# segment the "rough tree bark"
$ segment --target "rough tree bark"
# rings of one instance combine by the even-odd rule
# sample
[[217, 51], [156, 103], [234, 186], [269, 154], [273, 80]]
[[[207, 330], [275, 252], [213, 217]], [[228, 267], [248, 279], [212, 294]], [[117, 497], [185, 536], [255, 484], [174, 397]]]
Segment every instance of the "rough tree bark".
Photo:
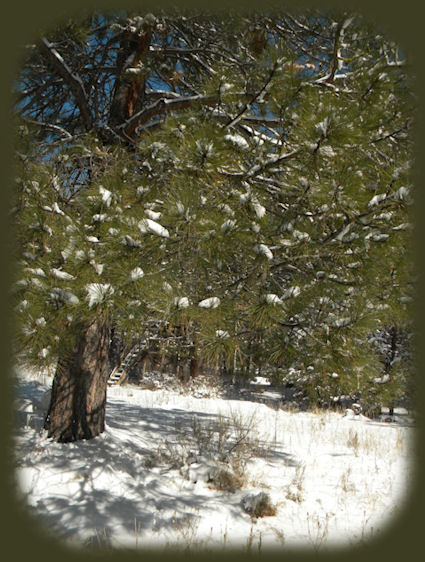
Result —
[[109, 362], [108, 353], [110, 337], [110, 330], [109, 323], [105, 318], [100, 318], [91, 323], [88, 327], [80, 327], [72, 353], [68, 359], [63, 358], [59, 361], [53, 382], [51, 400], [44, 427], [48, 432], [48, 436], [56, 439], [60, 442], [70, 442], [95, 437], [104, 431], [107, 381], [109, 374]]

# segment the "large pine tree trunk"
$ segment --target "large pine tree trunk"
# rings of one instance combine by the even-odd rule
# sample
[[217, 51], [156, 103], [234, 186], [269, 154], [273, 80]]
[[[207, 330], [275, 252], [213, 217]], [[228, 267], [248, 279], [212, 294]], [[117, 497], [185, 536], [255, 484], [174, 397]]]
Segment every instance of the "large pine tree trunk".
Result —
[[69, 442], [92, 438], [104, 432], [107, 382], [109, 373], [109, 362], [108, 353], [110, 337], [109, 323], [103, 319], [97, 319], [88, 327], [83, 328], [79, 333], [70, 357], [59, 361], [53, 382], [51, 400], [44, 427], [48, 432], [48, 437], [56, 438], [60, 442]]

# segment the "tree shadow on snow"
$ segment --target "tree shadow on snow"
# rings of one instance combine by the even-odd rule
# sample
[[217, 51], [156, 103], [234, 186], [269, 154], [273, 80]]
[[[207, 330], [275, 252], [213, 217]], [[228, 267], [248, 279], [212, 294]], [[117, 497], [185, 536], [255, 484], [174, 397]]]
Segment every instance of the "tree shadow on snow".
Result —
[[[246, 520], [247, 516], [240, 507], [241, 494], [246, 494], [246, 489], [233, 494], [217, 490], [206, 490], [202, 486], [195, 489], [182, 489], [183, 479], [178, 471], [179, 465], [173, 467], [168, 461], [152, 463], [152, 443], [159, 444], [169, 442], [175, 447], [179, 447], [179, 436], [190, 433], [195, 416], [199, 425], [213, 423], [218, 417], [214, 414], [170, 408], [143, 407], [116, 400], [107, 403], [105, 433], [91, 440], [65, 444], [42, 440], [37, 455], [30, 450], [32, 445], [27, 439], [21, 447], [22, 466], [33, 469], [31, 487], [35, 492], [31, 511], [56, 536], [71, 538], [84, 535], [97, 536], [99, 544], [115, 533], [135, 537], [135, 524], [138, 532], [161, 533], [174, 522], [187, 518], [188, 514], [202, 510], [209, 502], [225, 504], [232, 518]], [[267, 462], [281, 463], [283, 467], [297, 464], [289, 454], [268, 448]], [[34, 414], [33, 422], [38, 428], [42, 428], [42, 415]]]

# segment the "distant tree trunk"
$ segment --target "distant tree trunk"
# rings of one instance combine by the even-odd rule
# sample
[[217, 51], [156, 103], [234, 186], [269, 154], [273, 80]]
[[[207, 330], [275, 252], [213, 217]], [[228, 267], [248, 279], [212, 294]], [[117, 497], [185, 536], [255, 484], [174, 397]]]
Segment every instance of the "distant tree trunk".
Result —
[[121, 358], [123, 349], [123, 344], [121, 336], [112, 323], [110, 334], [110, 344], [108, 353], [109, 361], [109, 365], [110, 371], [119, 366], [121, 362]]
[[52, 388], [51, 400], [44, 427], [48, 432], [48, 437], [54, 438], [61, 442], [71, 442], [95, 437], [104, 431], [105, 423], [106, 394], [109, 371], [108, 353], [110, 337], [110, 330], [108, 321], [104, 319], [98, 319], [87, 327], [83, 328], [78, 335], [71, 355], [69, 359], [62, 358], [58, 363]]
[[196, 333], [193, 338], [193, 345], [191, 351], [190, 363], [189, 368], [189, 374], [190, 378], [196, 378], [200, 373], [201, 364], [201, 360], [198, 354], [198, 348], [197, 350], [198, 342], [198, 338]]

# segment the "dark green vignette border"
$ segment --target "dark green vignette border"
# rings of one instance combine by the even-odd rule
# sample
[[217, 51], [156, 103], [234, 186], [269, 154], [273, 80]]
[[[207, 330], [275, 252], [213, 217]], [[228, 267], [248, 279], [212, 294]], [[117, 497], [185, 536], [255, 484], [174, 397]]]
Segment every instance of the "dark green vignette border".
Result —
[[[11, 319], [8, 310], [8, 287], [13, 268], [10, 253], [11, 234], [8, 225], [8, 197], [13, 185], [13, 172], [11, 162], [13, 138], [11, 115], [12, 102], [10, 93], [12, 84], [19, 68], [24, 44], [33, 41], [42, 31], [70, 16], [77, 16], [82, 11], [121, 9], [131, 7], [147, 11], [162, 7], [246, 10], [252, 11], [279, 8], [300, 10], [307, 7], [330, 8], [359, 12], [368, 20], [387, 33], [403, 46], [413, 65], [419, 109], [416, 126], [415, 202], [416, 228], [416, 258], [420, 280], [416, 315], [418, 360], [417, 369], [418, 403], [422, 421], [425, 401], [423, 375], [425, 365], [424, 352], [425, 317], [423, 273], [424, 269], [425, 197], [422, 188], [425, 167], [424, 148], [424, 80], [423, 45], [425, 29], [422, 16], [424, 6], [420, 0], [306, 0], [267, 1], [243, 0], [173, 0], [74, 0], [68, 3], [61, 0], [16, 0], [2, 5], [0, 22], [1, 86], [0, 117], [1, 121], [0, 234], [1, 267], [0, 280], [0, 343], [2, 382], [0, 396], [1, 484], [0, 507], [0, 549], [5, 559], [20, 562], [27, 559], [46, 562], [53, 560], [93, 560], [105, 557], [125, 561], [143, 557], [155, 560], [169, 558], [176, 562], [186, 557], [212, 559], [218, 556], [223, 560], [249, 557], [247, 553], [231, 552], [201, 555], [169, 553], [169, 555], [134, 551], [90, 552], [66, 547], [63, 543], [50, 539], [28, 511], [17, 503], [12, 462], [13, 440], [11, 436], [12, 424], [12, 387], [9, 373], [11, 361], [9, 336]], [[260, 556], [266, 559], [311, 560], [315, 558], [348, 562], [362, 560], [384, 561], [416, 560], [425, 549], [425, 527], [423, 523], [425, 498], [424, 449], [424, 428], [420, 420], [415, 443], [416, 471], [414, 481], [408, 490], [402, 514], [390, 522], [380, 537], [361, 546], [340, 547], [318, 554], [308, 550], [263, 551]]]

